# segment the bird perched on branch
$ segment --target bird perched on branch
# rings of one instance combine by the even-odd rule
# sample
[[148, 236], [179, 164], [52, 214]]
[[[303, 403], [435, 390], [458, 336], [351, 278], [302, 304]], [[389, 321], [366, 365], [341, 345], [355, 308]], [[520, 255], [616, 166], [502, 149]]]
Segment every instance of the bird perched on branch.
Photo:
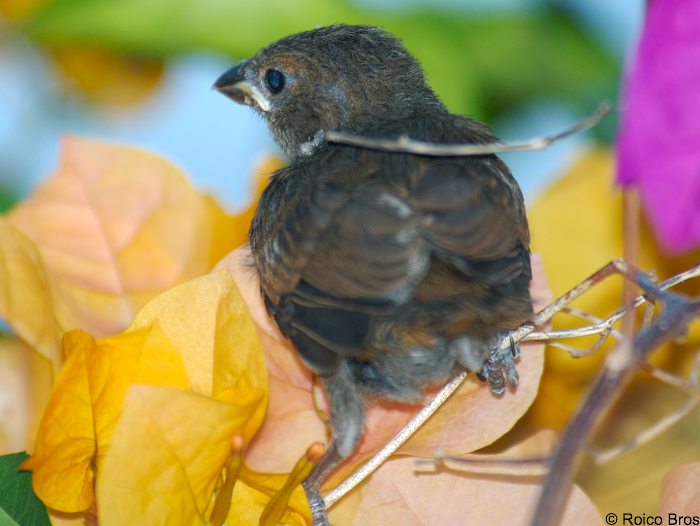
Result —
[[406, 402], [421, 401], [425, 388], [443, 383], [463, 368], [476, 372], [498, 395], [518, 380], [514, 365], [515, 349], [500, 350], [496, 345], [505, 332], [531, 317], [529, 235], [522, 194], [505, 164], [494, 155], [467, 157], [420, 155], [332, 143], [324, 138], [331, 129], [371, 138], [397, 139], [401, 136], [437, 143], [491, 143], [497, 140], [483, 123], [450, 113], [426, 83], [419, 63], [395, 37], [376, 27], [339, 25], [315, 29], [278, 40], [224, 73], [213, 86], [235, 101], [250, 106], [265, 119], [273, 136], [289, 157], [290, 164], [273, 175], [260, 200], [250, 232], [250, 243], [267, 310], [295, 347], [304, 363], [322, 379], [330, 399], [332, 440], [328, 450], [305, 483], [316, 525], [327, 523], [318, 487], [338, 462], [352, 453], [363, 434], [365, 401], [373, 397]]

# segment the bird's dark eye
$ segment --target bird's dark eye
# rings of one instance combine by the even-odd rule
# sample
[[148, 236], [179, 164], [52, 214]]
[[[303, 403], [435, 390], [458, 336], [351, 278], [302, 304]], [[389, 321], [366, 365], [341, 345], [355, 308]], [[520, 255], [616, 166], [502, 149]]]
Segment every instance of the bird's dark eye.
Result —
[[268, 69], [265, 74], [265, 82], [268, 88], [271, 93], [276, 94], [280, 92], [284, 88], [285, 82], [285, 77], [283, 73], [277, 70], [273, 69]]

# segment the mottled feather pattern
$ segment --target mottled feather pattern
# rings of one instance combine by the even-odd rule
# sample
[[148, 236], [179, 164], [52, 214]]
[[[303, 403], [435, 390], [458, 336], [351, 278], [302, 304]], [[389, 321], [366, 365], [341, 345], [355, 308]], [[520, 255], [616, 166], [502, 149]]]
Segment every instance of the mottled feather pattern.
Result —
[[[282, 330], [293, 340], [300, 331], [298, 348], [308, 365], [321, 374], [328, 373], [327, 364], [337, 364], [337, 360], [326, 355], [315, 365], [324, 352], [365, 359], [401, 341], [409, 353], [411, 341], [427, 340], [416, 335], [421, 332], [439, 330], [436, 341], [459, 332], [455, 327], [470, 327], [476, 335], [492, 334], [532, 315], [527, 290], [530, 278], [527, 224], [519, 195], [509, 190], [512, 178], [507, 169], [495, 156], [432, 159], [428, 157], [327, 144], [311, 155], [293, 162], [274, 177], [259, 206], [278, 211], [273, 230], [265, 235], [262, 223], [265, 214], [259, 213], [253, 226], [259, 253], [259, 265], [270, 278], [263, 286], [270, 297], [271, 314], [275, 315], [275, 296], [284, 304]], [[476, 133], [468, 119], [442, 114], [427, 122], [415, 117], [392, 123], [392, 127], [416, 139], [438, 141], [447, 136], [460, 142], [495, 141], [482, 126]], [[310, 339], [314, 341], [313, 358], [304, 354]], [[360, 327], [368, 334], [350, 337]], [[322, 295], [310, 296], [308, 290], [322, 291]], [[305, 181], [314, 181], [316, 188], [309, 188]], [[482, 313], [484, 300], [490, 309]]]
[[334, 130], [371, 138], [394, 139], [405, 136], [415, 140], [447, 144], [483, 144], [497, 141], [486, 125], [469, 118], [450, 114], [428, 85], [417, 62], [397, 38], [376, 27], [339, 25], [319, 28], [278, 40], [223, 74], [214, 86], [237, 102], [249, 105], [265, 119], [275, 139], [291, 160], [288, 166], [273, 175], [260, 201], [249, 236], [266, 308], [309, 367], [320, 376], [329, 395], [333, 441], [304, 484], [316, 526], [328, 524], [318, 486], [338, 462], [352, 453], [363, 434], [365, 401], [373, 397], [419, 402], [426, 388], [441, 383], [463, 368], [477, 372], [497, 394], [516, 383], [515, 349], [502, 351], [496, 344], [505, 331], [533, 316], [528, 284], [531, 278], [528, 226], [521, 191], [505, 165], [496, 156], [440, 157], [399, 153], [325, 142], [326, 132]]

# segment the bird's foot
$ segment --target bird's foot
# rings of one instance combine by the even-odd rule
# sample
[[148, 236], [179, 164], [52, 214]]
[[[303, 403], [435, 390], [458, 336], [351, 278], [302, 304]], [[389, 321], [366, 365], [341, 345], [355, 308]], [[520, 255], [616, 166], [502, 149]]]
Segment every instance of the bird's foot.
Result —
[[343, 458], [338, 452], [337, 442], [334, 438], [326, 451], [306, 478], [302, 483], [308, 502], [312, 517], [312, 526], [328, 526], [330, 525], [324, 500], [320, 493], [319, 488], [323, 482]]
[[497, 395], [501, 395], [505, 392], [507, 385], [516, 386], [519, 380], [519, 376], [515, 366], [515, 362], [519, 357], [520, 353], [519, 344], [511, 338], [509, 347], [501, 348], [500, 343], [504, 334], [499, 334], [495, 339], [488, 358], [484, 363], [476, 376], [482, 381], [488, 381], [492, 392]]
[[312, 526], [330, 526], [324, 500], [320, 494], [318, 485], [308, 479], [302, 483], [309, 505], [312, 517]]

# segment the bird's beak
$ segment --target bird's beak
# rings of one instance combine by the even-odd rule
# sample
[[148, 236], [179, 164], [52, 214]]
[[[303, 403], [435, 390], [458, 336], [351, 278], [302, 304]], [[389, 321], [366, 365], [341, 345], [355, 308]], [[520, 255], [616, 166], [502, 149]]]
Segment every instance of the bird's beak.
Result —
[[248, 71], [247, 67], [250, 61], [246, 60], [228, 70], [215, 81], [213, 88], [240, 104], [245, 104], [251, 106], [257, 106], [262, 112], [268, 112], [271, 106], [270, 102], [253, 81], [246, 74]]

